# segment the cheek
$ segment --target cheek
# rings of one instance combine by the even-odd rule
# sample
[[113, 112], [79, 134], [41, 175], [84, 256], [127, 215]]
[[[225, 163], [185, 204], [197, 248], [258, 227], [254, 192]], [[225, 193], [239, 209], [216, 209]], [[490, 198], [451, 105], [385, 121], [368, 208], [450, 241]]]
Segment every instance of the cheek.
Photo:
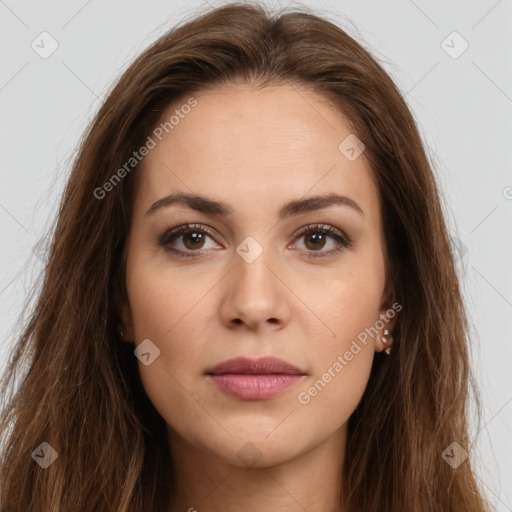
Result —
[[[185, 432], [191, 424], [204, 422], [204, 410], [191, 397], [189, 390], [193, 390], [197, 372], [202, 368], [199, 358], [201, 351], [197, 349], [201, 338], [195, 331], [201, 323], [194, 316], [198, 313], [194, 307], [201, 298], [196, 286], [185, 286], [179, 291], [179, 276], [166, 272], [151, 264], [144, 265], [134, 258], [131, 264], [127, 286], [134, 329], [134, 334], [137, 345], [147, 338], [158, 347], [159, 355], [147, 366], [139, 361], [138, 366], [141, 383], [150, 401], [168, 425], [182, 425]], [[196, 374], [189, 369], [197, 370]]]
[[320, 437], [333, 433], [348, 421], [361, 399], [368, 382], [374, 353], [371, 347], [362, 345], [354, 350], [354, 354], [349, 348], [350, 360], [346, 357], [347, 351], [333, 351], [319, 370], [298, 392], [296, 399], [297, 417], [302, 417], [305, 424], [309, 421], [314, 434]]
[[[310, 377], [299, 390], [297, 398], [298, 407], [321, 423], [318, 427], [333, 431], [346, 421], [357, 407], [367, 385], [375, 352], [372, 327], [378, 319], [381, 291], [380, 286], [375, 286], [380, 280], [359, 279], [354, 275], [349, 279], [337, 280], [330, 285], [327, 293], [318, 296], [314, 303], [326, 327], [316, 325], [318, 335], [310, 337], [314, 365]], [[314, 332], [310, 325], [309, 332]]]
[[[301, 297], [308, 306], [312, 314], [307, 315], [310, 324], [308, 332], [312, 332], [315, 323], [319, 339], [320, 353], [332, 356], [333, 351], [347, 351], [347, 345], [362, 332], [374, 325], [379, 318], [384, 282], [384, 266], [382, 261], [377, 258], [370, 260], [353, 252], [341, 261], [338, 268], [334, 268], [327, 274], [320, 278], [316, 275], [302, 275], [294, 284], [297, 295]], [[299, 322], [302, 315], [297, 312]]]
[[188, 280], [184, 280], [179, 268], [174, 268], [168, 262], [162, 249], [158, 249], [159, 253], [157, 258], [153, 250], [137, 250], [138, 246], [148, 245], [148, 241], [141, 237], [133, 240], [133, 246], [130, 251], [126, 269], [126, 283], [133, 323], [135, 330], [135, 339], [140, 340], [153, 337], [164, 342], [166, 337], [171, 335], [181, 318], [185, 317], [199, 299], [201, 290]]
[[[198, 349], [202, 338], [199, 331], [203, 322], [197, 321], [201, 313], [201, 294], [197, 287], [185, 286], [179, 291], [179, 277], [158, 276], [141, 273], [134, 276], [130, 298], [135, 340], [139, 343], [146, 339], [150, 339], [160, 350], [159, 358], [155, 362], [172, 371], [176, 368], [190, 367], [194, 368], [193, 364], [200, 353]], [[141, 371], [146, 367], [142, 366]]]
[[325, 415], [325, 411], [336, 410], [337, 414], [331, 418], [328, 413], [325, 421], [334, 425], [350, 416], [360, 400], [368, 381], [373, 360], [376, 335], [375, 325], [378, 320], [384, 282], [384, 267], [382, 261], [377, 258], [370, 260], [358, 257], [356, 253], [346, 259], [343, 268], [338, 272], [333, 272], [329, 279], [309, 289], [309, 296], [315, 312], [323, 322], [311, 318], [308, 331], [314, 333], [313, 323], [316, 323], [316, 334], [310, 338], [314, 351], [314, 362], [313, 375], [301, 389], [298, 398], [298, 403], [311, 412], [318, 410], [318, 414]]
[[[173, 373], [171, 365], [180, 354], [174, 351], [169, 341], [176, 329], [180, 327], [179, 319], [184, 316], [186, 312], [187, 302], [181, 294], [176, 293], [176, 276], [170, 275], [169, 270], [157, 265], [148, 252], [136, 249], [144, 244], [142, 240], [133, 238], [126, 267], [126, 284], [133, 327], [134, 338], [138, 347], [144, 340], [149, 340], [156, 346], [155, 353], [159, 355], [147, 367], [140, 359], [138, 364], [140, 377], [149, 395], [158, 395], [158, 385], [152, 385], [161, 383], [160, 392], [169, 386], [169, 381], [173, 379], [167, 372]], [[183, 347], [187, 347], [186, 342]]]

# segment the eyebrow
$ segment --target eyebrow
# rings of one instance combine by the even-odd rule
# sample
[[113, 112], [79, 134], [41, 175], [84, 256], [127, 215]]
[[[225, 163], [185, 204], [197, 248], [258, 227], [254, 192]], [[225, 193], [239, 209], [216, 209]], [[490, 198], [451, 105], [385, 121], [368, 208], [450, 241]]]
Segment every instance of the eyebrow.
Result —
[[[233, 210], [228, 204], [210, 199], [199, 195], [188, 193], [178, 192], [157, 200], [148, 210], [145, 215], [148, 216], [161, 209], [176, 204], [183, 205], [193, 210], [212, 215], [217, 215], [226, 217], [232, 214]], [[315, 196], [305, 199], [294, 200], [282, 206], [279, 212], [279, 219], [282, 220], [291, 216], [318, 210], [331, 206], [343, 206], [348, 207], [364, 216], [364, 213], [360, 206], [353, 200], [345, 196], [340, 195], [333, 193]]]

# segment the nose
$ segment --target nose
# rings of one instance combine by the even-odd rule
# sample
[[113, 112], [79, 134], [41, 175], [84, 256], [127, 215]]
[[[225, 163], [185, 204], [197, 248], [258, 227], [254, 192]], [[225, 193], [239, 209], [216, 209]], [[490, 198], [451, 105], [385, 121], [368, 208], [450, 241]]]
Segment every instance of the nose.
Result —
[[224, 287], [220, 312], [223, 324], [227, 327], [232, 329], [243, 324], [249, 329], [255, 331], [269, 329], [278, 330], [283, 328], [288, 324], [291, 312], [289, 301], [291, 293], [283, 282], [280, 270], [274, 259], [270, 258], [270, 250], [264, 250], [258, 258], [251, 262], [246, 261], [237, 254], [234, 254], [234, 267], [223, 282]]

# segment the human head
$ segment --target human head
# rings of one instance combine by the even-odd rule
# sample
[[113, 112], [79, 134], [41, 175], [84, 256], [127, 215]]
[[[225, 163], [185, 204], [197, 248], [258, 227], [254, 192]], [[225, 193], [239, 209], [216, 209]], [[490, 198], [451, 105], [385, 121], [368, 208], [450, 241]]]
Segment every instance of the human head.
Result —
[[[387, 281], [385, 249], [378, 192], [363, 154], [349, 159], [339, 148], [355, 134], [336, 108], [301, 85], [271, 85], [259, 88], [251, 84], [235, 83], [194, 94], [195, 107], [142, 161], [126, 249], [125, 280], [128, 294], [123, 304], [124, 339], [145, 351], [159, 350], [158, 359], [138, 363], [146, 393], [174, 433], [231, 464], [243, 466], [238, 453], [247, 444], [255, 445], [261, 456], [256, 465], [263, 468], [285, 462], [313, 449], [342, 429], [359, 402], [367, 383], [375, 352], [380, 352], [387, 346], [381, 340], [385, 327], [392, 331], [398, 314]], [[308, 375], [301, 384], [269, 401], [242, 401], [226, 397], [211, 386], [204, 373], [215, 364], [238, 356], [250, 357], [275, 356], [290, 362]], [[191, 241], [176, 228], [192, 224], [204, 239]], [[344, 202], [313, 210], [311, 206], [337, 194]], [[163, 112], [161, 124], [182, 108], [175, 102]], [[327, 372], [328, 386], [314, 383]], [[167, 197], [180, 194], [180, 199], [170, 205]], [[293, 417], [282, 423], [283, 415], [293, 410]], [[325, 239], [315, 238], [331, 227]], [[326, 414], [336, 408], [337, 415]]]
[[[95, 475], [113, 483], [105, 486], [112, 503], [121, 503], [121, 491], [113, 491], [115, 478], [122, 478], [121, 465], [129, 468], [128, 485], [141, 496], [165, 477], [169, 462], [160, 447], [166, 442], [166, 425], [138, 383], [138, 362], [133, 356], [133, 347], [117, 340], [117, 326], [125, 319], [122, 310], [128, 296], [125, 267], [134, 206], [144, 170], [144, 160], [124, 168], [137, 149], [145, 145], [171, 104], [180, 105], [181, 100], [239, 82], [259, 89], [279, 84], [304, 88], [330, 104], [365, 147], [363, 156], [378, 194], [386, 270], [382, 290], [391, 290], [393, 300], [404, 306], [393, 325], [394, 344], [391, 357], [380, 354], [373, 359], [364, 395], [350, 418], [348, 429], [345, 484], [353, 508], [369, 510], [387, 504], [387, 509], [412, 508], [417, 504], [417, 491], [429, 482], [431, 501], [420, 504], [426, 510], [439, 503], [443, 478], [449, 479], [452, 469], [441, 460], [429, 457], [447, 447], [457, 432], [462, 445], [466, 439], [462, 412], [456, 419], [446, 414], [453, 404], [453, 392], [459, 405], [464, 401], [468, 370], [464, 336], [464, 314], [436, 183], [414, 120], [395, 84], [364, 48], [334, 24], [305, 12], [287, 13], [273, 20], [261, 7], [232, 5], [205, 15], [163, 36], [132, 63], [105, 101], [83, 141], [63, 199], [42, 296], [24, 343], [32, 340], [38, 359], [24, 386], [34, 392], [38, 365], [51, 364], [62, 387], [55, 392], [37, 426], [52, 425], [51, 411], [68, 404], [69, 417], [58, 426], [69, 433], [53, 438], [61, 446], [61, 461], [86, 469], [86, 453], [76, 453], [77, 438], [73, 436], [73, 426], [85, 418], [100, 421], [110, 443], [105, 452], [105, 440], [90, 434], [92, 456], [119, 455], [126, 444], [135, 447], [131, 454], [122, 454], [112, 475]], [[79, 404], [69, 392], [79, 379], [85, 380]], [[475, 498], [462, 492], [451, 499], [469, 504]], [[466, 466], [457, 475], [472, 486]], [[398, 484], [404, 487], [400, 497], [388, 490]], [[107, 407], [96, 410], [99, 396]]]

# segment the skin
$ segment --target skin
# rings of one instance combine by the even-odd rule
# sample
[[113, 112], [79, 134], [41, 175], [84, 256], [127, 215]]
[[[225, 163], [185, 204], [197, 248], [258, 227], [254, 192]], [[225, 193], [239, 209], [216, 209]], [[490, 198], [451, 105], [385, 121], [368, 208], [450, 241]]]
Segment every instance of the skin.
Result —
[[[360, 333], [376, 323], [392, 304], [386, 301], [384, 240], [377, 189], [364, 154], [350, 162], [337, 147], [352, 132], [344, 117], [318, 94], [297, 86], [279, 85], [264, 89], [234, 83], [229, 88], [210, 90], [194, 95], [199, 104], [145, 157], [128, 240], [126, 278], [128, 301], [122, 308], [126, 341], [137, 345], [149, 338], [161, 353], [148, 367], [139, 361], [139, 373], [147, 395], [168, 425], [170, 448], [177, 472], [176, 497], [170, 511], [214, 511], [341, 511], [340, 492], [348, 420], [360, 400], [367, 384], [374, 354], [386, 348], [379, 336], [370, 337], [357, 354], [307, 404], [299, 403], [298, 394], [308, 390], [349, 348]], [[252, 357], [272, 355], [294, 364], [307, 374], [299, 384], [265, 400], [244, 400], [228, 396], [211, 384], [203, 372], [219, 362], [241, 355]], [[227, 217], [202, 213], [176, 203], [146, 215], [153, 202], [178, 191], [197, 194], [228, 203], [234, 212]], [[346, 206], [331, 206], [278, 220], [278, 211], [285, 202], [333, 192], [349, 197], [363, 209], [363, 214]], [[211, 228], [215, 236], [203, 235], [204, 242], [183, 234], [167, 244], [184, 251], [203, 253], [197, 258], [179, 257], [168, 252], [157, 242], [170, 228], [194, 223]], [[353, 240], [353, 246], [327, 255], [338, 243], [329, 235], [323, 242], [308, 235], [296, 236], [300, 229], [315, 222], [340, 229]], [[249, 264], [235, 250], [250, 235], [264, 251]], [[253, 465], [238, 457], [249, 452], [248, 442], [255, 446]], [[186, 101], [172, 104], [162, 118], [167, 118]], [[325, 257], [308, 257], [312, 253], [325, 253]], [[391, 332], [396, 318], [385, 325]]]

